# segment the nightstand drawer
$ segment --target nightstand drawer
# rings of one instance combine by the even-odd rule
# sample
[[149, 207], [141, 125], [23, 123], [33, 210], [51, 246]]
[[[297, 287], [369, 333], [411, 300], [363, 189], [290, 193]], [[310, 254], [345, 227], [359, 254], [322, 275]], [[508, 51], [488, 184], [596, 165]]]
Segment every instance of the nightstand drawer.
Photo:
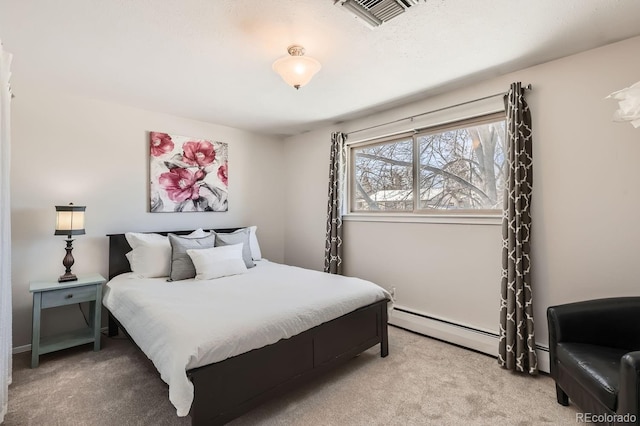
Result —
[[92, 286], [68, 288], [57, 290], [42, 292], [42, 308], [46, 308], [71, 304], [90, 301], [94, 301], [96, 298], [96, 285], [90, 285]]

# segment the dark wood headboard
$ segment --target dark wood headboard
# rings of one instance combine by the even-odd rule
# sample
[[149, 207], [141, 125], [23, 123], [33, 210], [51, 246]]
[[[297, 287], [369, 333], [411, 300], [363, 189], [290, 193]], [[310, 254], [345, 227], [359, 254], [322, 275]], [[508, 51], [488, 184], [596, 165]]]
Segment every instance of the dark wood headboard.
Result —
[[[109, 238], [109, 280], [122, 273], [131, 272], [130, 265], [128, 260], [125, 255], [131, 250], [131, 247], [127, 241], [124, 233], [120, 234], [106, 234]], [[169, 233], [180, 235], [185, 235], [194, 231], [188, 230], [186, 231], [164, 231], [154, 232], [162, 235], [166, 235]], [[223, 229], [214, 229], [213, 231], [220, 233], [230, 233], [242, 228], [225, 228]]]

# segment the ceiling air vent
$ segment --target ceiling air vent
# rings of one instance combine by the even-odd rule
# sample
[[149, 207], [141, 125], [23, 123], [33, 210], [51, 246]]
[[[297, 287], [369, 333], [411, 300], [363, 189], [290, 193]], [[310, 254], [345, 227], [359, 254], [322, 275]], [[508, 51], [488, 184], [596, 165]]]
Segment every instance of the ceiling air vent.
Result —
[[334, 0], [334, 3], [352, 14], [361, 21], [372, 28], [377, 27], [403, 13], [410, 7], [419, 3], [421, 0]]

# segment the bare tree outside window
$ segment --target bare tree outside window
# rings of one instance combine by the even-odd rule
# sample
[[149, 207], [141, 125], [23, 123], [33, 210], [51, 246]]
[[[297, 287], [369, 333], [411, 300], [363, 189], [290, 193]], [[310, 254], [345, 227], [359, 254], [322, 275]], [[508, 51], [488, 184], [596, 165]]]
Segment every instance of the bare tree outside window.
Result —
[[[503, 115], [493, 115], [440, 128], [422, 131], [411, 137], [405, 137], [395, 140], [352, 147], [350, 153], [352, 157], [351, 211], [402, 211], [406, 212], [435, 211], [463, 212], [484, 210], [494, 211], [502, 208], [503, 183], [506, 157], [504, 148], [505, 122]], [[420, 197], [413, 197], [416, 192]]]
[[395, 210], [410, 211], [414, 210], [413, 195], [413, 139], [409, 138], [388, 143], [372, 145], [354, 150], [355, 158], [355, 210]]

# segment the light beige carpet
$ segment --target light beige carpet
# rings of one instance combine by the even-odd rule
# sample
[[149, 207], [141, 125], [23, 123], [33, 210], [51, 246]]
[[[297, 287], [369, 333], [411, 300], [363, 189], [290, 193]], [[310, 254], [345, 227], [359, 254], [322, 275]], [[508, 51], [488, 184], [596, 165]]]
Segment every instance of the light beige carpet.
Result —
[[[545, 375], [534, 377], [512, 373], [500, 368], [494, 358], [390, 326], [390, 355], [386, 358], [379, 358], [379, 347], [373, 348], [333, 372], [286, 396], [268, 403], [232, 422], [233, 425], [532, 425], [566, 425], [576, 423], [576, 410], [573, 406], [563, 407], [556, 403], [554, 381]], [[9, 409], [4, 425], [190, 425], [190, 418], [178, 418], [168, 399], [168, 389], [146, 357], [132, 344], [124, 338], [112, 339], [103, 336], [103, 349], [98, 353], [85, 346], [43, 356], [37, 369], [29, 369], [30, 353], [14, 355], [13, 383], [9, 391]]]

